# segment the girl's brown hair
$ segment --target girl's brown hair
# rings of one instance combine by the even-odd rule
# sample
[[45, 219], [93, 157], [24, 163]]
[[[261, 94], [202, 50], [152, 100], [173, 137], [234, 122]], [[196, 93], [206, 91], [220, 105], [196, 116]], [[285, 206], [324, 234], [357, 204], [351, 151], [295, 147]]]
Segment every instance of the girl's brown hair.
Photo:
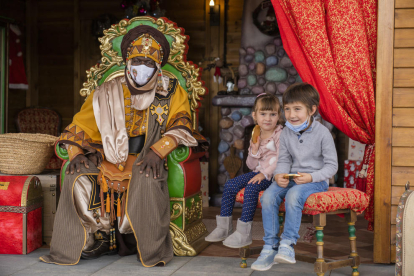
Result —
[[[283, 124], [283, 119], [281, 113], [281, 105], [278, 98], [274, 95], [266, 93], [263, 93], [256, 98], [253, 107], [253, 112], [264, 111], [277, 111], [279, 119], [277, 124]], [[259, 105], [260, 109], [258, 110]]]
[[316, 105], [316, 111], [314, 116], [318, 114], [318, 109], [320, 101], [320, 96], [316, 89], [311, 85], [307, 83], [297, 83], [288, 87], [288, 88], [283, 95], [282, 99], [283, 101], [283, 106], [290, 103], [299, 102], [303, 104], [307, 107], [309, 113], [312, 111], [312, 106]]

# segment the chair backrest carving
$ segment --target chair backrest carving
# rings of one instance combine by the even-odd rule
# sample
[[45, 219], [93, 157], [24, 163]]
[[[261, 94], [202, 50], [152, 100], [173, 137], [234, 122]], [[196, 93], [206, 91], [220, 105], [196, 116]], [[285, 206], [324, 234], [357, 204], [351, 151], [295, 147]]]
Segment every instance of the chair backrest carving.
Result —
[[46, 108], [29, 108], [21, 110], [17, 115], [15, 119], [18, 132], [27, 133], [38, 133], [47, 134], [55, 136], [59, 136], [61, 129], [61, 117], [56, 111]]

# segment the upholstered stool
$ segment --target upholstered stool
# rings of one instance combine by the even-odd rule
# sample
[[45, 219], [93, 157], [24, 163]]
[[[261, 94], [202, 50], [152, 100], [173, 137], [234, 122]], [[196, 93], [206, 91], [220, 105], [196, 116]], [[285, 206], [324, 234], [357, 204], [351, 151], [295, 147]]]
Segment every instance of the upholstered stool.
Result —
[[[357, 215], [364, 211], [368, 207], [369, 199], [367, 195], [359, 190], [353, 189], [332, 187], [326, 192], [312, 194], [307, 200], [302, 213], [309, 215], [313, 215], [313, 224], [316, 230], [317, 246], [317, 258], [304, 255], [296, 254], [296, 260], [312, 263], [314, 263], [314, 271], [319, 276], [324, 275], [327, 271], [347, 266], [351, 266], [353, 270], [352, 276], [359, 276], [358, 267], [360, 263], [360, 258], [357, 253], [356, 246], [355, 223], [357, 220]], [[325, 260], [323, 256], [323, 236], [324, 238], [323, 230], [326, 225], [326, 215], [331, 215], [334, 214], [344, 214], [348, 224], [348, 228], [350, 244], [350, 254], [349, 259], [332, 261], [333, 260]], [[240, 255], [242, 259], [240, 266], [243, 268], [247, 267], [246, 259], [251, 255], [257, 254], [261, 252], [262, 247], [246, 247], [240, 249]], [[283, 231], [283, 225], [285, 209], [283, 202], [279, 209], [280, 235]], [[244, 189], [237, 194], [236, 199], [237, 202], [243, 203], [244, 199]], [[259, 194], [259, 199], [263, 195], [263, 191]], [[260, 199], [257, 208], [261, 208]]]

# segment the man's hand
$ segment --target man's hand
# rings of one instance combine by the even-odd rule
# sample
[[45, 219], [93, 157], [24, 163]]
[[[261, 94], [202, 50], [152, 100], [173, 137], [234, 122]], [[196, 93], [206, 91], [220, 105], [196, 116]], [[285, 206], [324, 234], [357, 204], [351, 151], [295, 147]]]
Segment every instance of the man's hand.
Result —
[[295, 177], [294, 180], [296, 184], [304, 184], [312, 182], [312, 176], [308, 173], [301, 173], [299, 172], [297, 173], [301, 175], [300, 177]]
[[86, 168], [89, 168], [89, 162], [88, 158], [84, 155], [82, 154], [80, 154], [76, 156], [75, 157], [70, 163], [66, 170], [66, 174], [74, 174], [75, 170], [77, 171], [75, 172], [80, 172], [81, 164], [82, 162]]
[[266, 178], [263, 173], [260, 173], [258, 174], [251, 179], [248, 183], [249, 184], [251, 183], [256, 184], [260, 184], [262, 180], [264, 180]]
[[289, 180], [284, 178], [283, 176], [286, 174], [276, 174], [274, 177], [274, 178], [278, 185], [279, 186], [283, 188], [286, 188], [288, 186], [289, 182]]
[[157, 177], [160, 177], [161, 168], [163, 161], [160, 157], [151, 150], [145, 155], [143, 160], [137, 163], [137, 166], [141, 166], [140, 169], [140, 173], [146, 172], [146, 177], [148, 177], [150, 173], [151, 169], [153, 171], [154, 179], [157, 179]]
[[87, 157], [89, 160], [90, 161], [97, 167], [102, 163], [103, 159], [102, 155], [98, 152], [94, 152], [96, 153], [91, 153], [87, 155]]

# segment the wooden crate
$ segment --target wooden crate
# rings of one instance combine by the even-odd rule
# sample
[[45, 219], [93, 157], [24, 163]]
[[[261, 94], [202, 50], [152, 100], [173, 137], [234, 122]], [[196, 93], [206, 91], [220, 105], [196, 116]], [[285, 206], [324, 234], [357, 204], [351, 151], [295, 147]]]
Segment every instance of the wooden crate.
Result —
[[43, 242], [49, 245], [51, 241], [53, 229], [53, 225], [58, 203], [60, 195], [59, 181], [60, 171], [56, 170], [44, 172], [42, 174], [36, 175], [39, 179], [41, 183], [43, 192]]

